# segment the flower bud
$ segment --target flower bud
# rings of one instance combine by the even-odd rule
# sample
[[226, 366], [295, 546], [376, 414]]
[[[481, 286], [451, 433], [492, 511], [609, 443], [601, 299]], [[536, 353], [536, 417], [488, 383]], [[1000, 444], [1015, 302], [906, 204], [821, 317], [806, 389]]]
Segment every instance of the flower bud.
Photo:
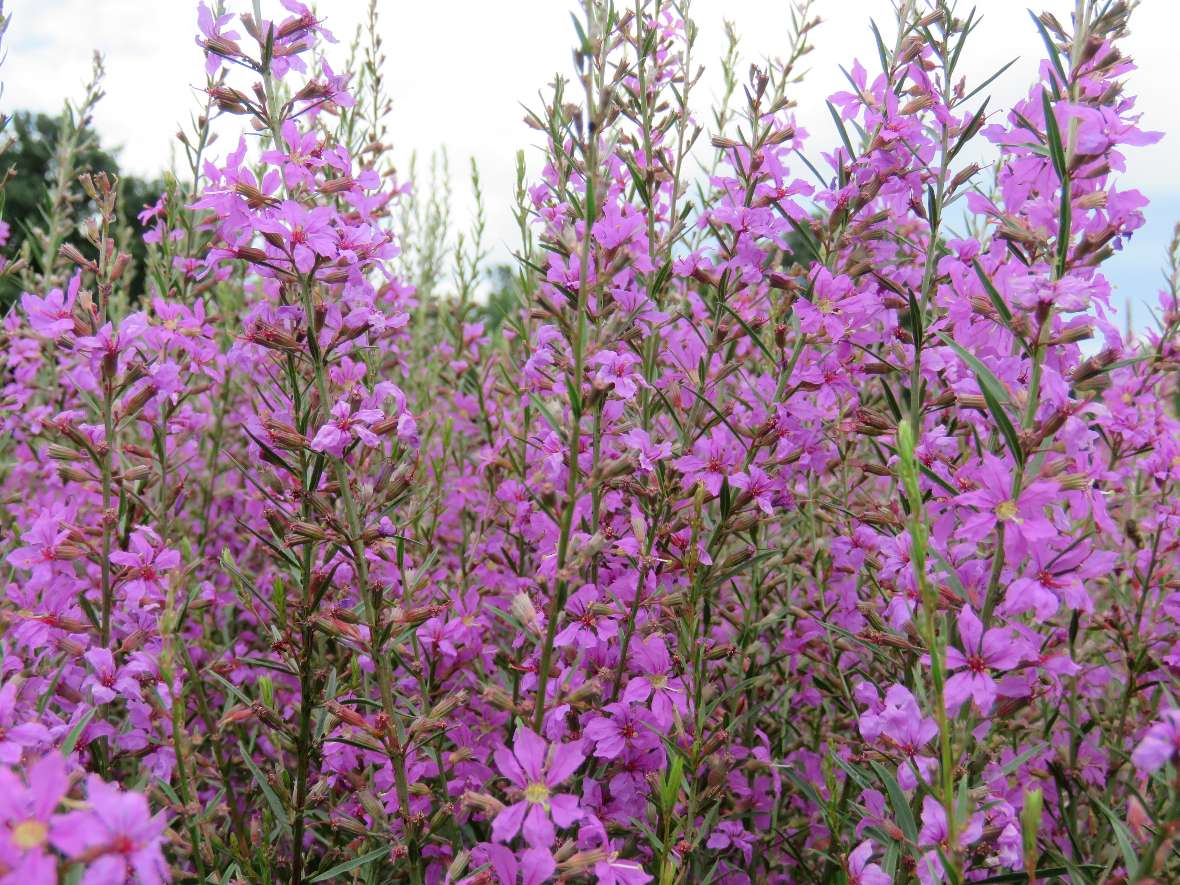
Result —
[[59, 255], [69, 261], [81, 268], [93, 272], [97, 272], [98, 268], [96, 264], [92, 260], [88, 259], [72, 244], [66, 243], [61, 246], [59, 250]]
[[505, 806], [499, 800], [488, 794], [471, 791], [466, 791], [462, 795], [460, 800], [463, 806], [482, 812], [489, 817], [493, 817], [501, 812]]
[[320, 525], [300, 520], [291, 522], [287, 528], [287, 532], [284, 541], [289, 546], [297, 546], [309, 543], [316, 543], [324, 541], [330, 536]]
[[539, 635], [538, 614], [530, 597], [522, 591], [517, 593], [512, 600], [510, 608], [511, 613], [526, 629]]
[[151, 469], [148, 465], [140, 464], [132, 467], [122, 472], [119, 476], [119, 480], [125, 483], [137, 482], [148, 478], [151, 474]]
[[144, 407], [156, 394], [158, 389], [154, 383], [150, 382], [141, 386], [133, 393], [123, 400], [119, 408], [119, 413], [121, 418], [133, 417], [139, 413]]
[[517, 707], [510, 696], [500, 686], [490, 685], [485, 688], [481, 694], [482, 699], [495, 708], [507, 712], [514, 714], [518, 712]]
[[221, 717], [217, 724], [217, 730], [222, 731], [227, 727], [232, 725], [239, 724], [248, 720], [253, 716], [251, 709], [239, 704], [232, 707]]
[[325, 702], [325, 706], [330, 713], [340, 721], [352, 726], [368, 731], [370, 728], [369, 724], [361, 714], [352, 708], [344, 705], [334, 699], [330, 699]]

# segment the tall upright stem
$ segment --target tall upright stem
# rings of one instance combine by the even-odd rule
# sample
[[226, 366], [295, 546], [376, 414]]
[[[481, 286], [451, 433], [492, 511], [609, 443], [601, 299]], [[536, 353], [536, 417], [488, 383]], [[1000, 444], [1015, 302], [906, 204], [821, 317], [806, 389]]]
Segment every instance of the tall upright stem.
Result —
[[[542, 732], [553, 649], [559, 616], [564, 606], [570, 580], [565, 572], [568, 561], [569, 545], [580, 482], [579, 454], [581, 443], [581, 422], [584, 411], [582, 385], [585, 366], [590, 253], [592, 246], [591, 233], [596, 216], [596, 196], [598, 154], [597, 145], [599, 136], [594, 98], [594, 72], [601, 69], [598, 63], [588, 63], [582, 79], [586, 99], [585, 110], [587, 122], [582, 148], [586, 189], [583, 201], [584, 234], [580, 247], [579, 279], [571, 344], [573, 359], [570, 411], [570, 425], [568, 434], [566, 500], [560, 524], [557, 551], [556, 586], [547, 610], [546, 629], [537, 677], [538, 682], [533, 721], [535, 732]], [[588, 33], [594, 34], [594, 11], [587, 2]]]

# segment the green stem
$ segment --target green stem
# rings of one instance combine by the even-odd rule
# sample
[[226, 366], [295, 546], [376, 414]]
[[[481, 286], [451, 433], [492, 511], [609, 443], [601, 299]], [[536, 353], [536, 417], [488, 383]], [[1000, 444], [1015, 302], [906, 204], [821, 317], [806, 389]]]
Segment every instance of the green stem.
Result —
[[[541, 733], [544, 719], [554, 642], [559, 617], [564, 606], [569, 580], [564, 573], [568, 561], [569, 545], [580, 480], [579, 457], [583, 408], [583, 383], [587, 330], [587, 310], [589, 291], [589, 264], [592, 241], [590, 236], [596, 215], [597, 153], [598, 127], [592, 122], [583, 141], [586, 188], [584, 196], [584, 237], [580, 250], [579, 279], [571, 347], [573, 352], [572, 391], [576, 391], [570, 402], [571, 421], [568, 434], [568, 470], [565, 505], [560, 522], [556, 568], [556, 587], [547, 609], [547, 622], [537, 677], [537, 690], [533, 719], [534, 732]], [[588, 114], [594, 106], [591, 84], [592, 74], [588, 72], [583, 78]]]

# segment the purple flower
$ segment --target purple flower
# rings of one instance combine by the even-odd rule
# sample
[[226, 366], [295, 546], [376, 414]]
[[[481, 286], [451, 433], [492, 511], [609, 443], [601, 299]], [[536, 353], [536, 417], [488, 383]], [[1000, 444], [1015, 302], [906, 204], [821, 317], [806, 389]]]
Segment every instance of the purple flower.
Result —
[[309, 210], [295, 201], [287, 200], [269, 217], [258, 219], [256, 225], [260, 231], [278, 236], [289, 252], [297, 270], [304, 274], [311, 272], [319, 260], [334, 260], [337, 254], [337, 237], [330, 223], [334, 216], [333, 210], [328, 207], [318, 207]]
[[669, 442], [653, 443], [648, 433], [641, 429], [635, 428], [623, 435], [621, 439], [637, 453], [638, 465], [643, 472], [652, 472], [655, 462], [666, 458], [671, 454], [672, 448]]
[[810, 299], [800, 299], [795, 303], [802, 331], [813, 334], [823, 333], [832, 340], [841, 339], [848, 327], [849, 319], [844, 313], [856, 304], [857, 296], [854, 291], [852, 280], [846, 275], [833, 276], [827, 269], [821, 266], [814, 276]]
[[63, 818], [54, 814], [69, 785], [65, 759], [58, 752], [50, 752], [28, 768], [27, 785], [12, 769], [0, 768], [0, 832], [3, 844], [0, 848], [0, 862], [7, 870], [6, 881], [34, 883], [56, 881], [56, 861], [47, 851]]
[[691, 454], [681, 456], [672, 463], [683, 474], [685, 487], [690, 489], [699, 482], [703, 484], [710, 495], [716, 495], [720, 492], [723, 480], [737, 472], [736, 468], [738, 461], [734, 449], [722, 435], [715, 433], [706, 438], [699, 439], [694, 445]]
[[672, 676], [672, 661], [663, 638], [658, 635], [651, 635], [641, 643], [631, 645], [632, 666], [643, 674], [630, 678], [622, 697], [623, 703], [643, 703], [650, 699], [651, 709], [657, 724], [664, 729], [673, 723], [673, 709], [683, 714], [688, 712], [683, 682], [680, 678]]
[[747, 866], [751, 861], [753, 848], [753, 836], [747, 832], [741, 823], [736, 821], [721, 821], [713, 831], [707, 841], [706, 846], [716, 850], [721, 850], [731, 847], [738, 848]]
[[593, 237], [604, 249], [613, 250], [634, 238], [641, 237], [645, 224], [645, 215], [630, 205], [620, 206], [613, 202], [608, 202], [605, 206], [601, 218], [593, 225]]
[[361, 409], [353, 412], [348, 400], [340, 399], [331, 409], [332, 421], [320, 427], [310, 446], [313, 450], [320, 451], [338, 458], [343, 456], [345, 450], [355, 437], [367, 446], [374, 447], [379, 445], [379, 438], [369, 429], [370, 425], [385, 418], [384, 413], [376, 409]]
[[302, 184], [312, 187], [315, 183], [313, 172], [316, 168], [324, 166], [324, 160], [319, 157], [322, 146], [314, 130], [301, 134], [294, 120], [287, 120], [282, 124], [281, 133], [288, 149], [286, 153], [276, 150], [263, 152], [262, 159], [267, 162], [282, 166], [285, 183], [289, 189]]
[[600, 641], [607, 641], [617, 635], [617, 622], [612, 618], [602, 616], [594, 607], [599, 597], [599, 591], [592, 585], [587, 583], [567, 599], [566, 612], [569, 622], [554, 638], [554, 646], [559, 647], [574, 645], [586, 649], [595, 647]]
[[111, 651], [105, 648], [95, 647], [87, 651], [84, 656], [86, 660], [91, 666], [93, 672], [84, 680], [83, 687], [90, 687], [92, 703], [96, 705], [110, 703], [118, 694], [137, 700], [141, 699], [140, 683], [128, 673], [126, 668], [117, 668]]
[[958, 617], [958, 630], [963, 648], [947, 647], [947, 670], [957, 672], [947, 680], [945, 688], [945, 702], [948, 710], [955, 710], [971, 697], [982, 713], [990, 711], [997, 693], [997, 684], [989, 671], [1007, 671], [1018, 665], [1024, 657], [1023, 648], [1011, 631], [994, 627], [984, 632], [981, 623], [969, 606], [964, 606]]
[[15, 765], [19, 763], [23, 754], [27, 749], [47, 744], [51, 741], [52, 737], [45, 725], [36, 721], [19, 721], [24, 718], [18, 715], [17, 704], [18, 686], [16, 681], [9, 681], [0, 688], [0, 763]]
[[[949, 833], [945, 808], [932, 796], [928, 795], [923, 798], [921, 819], [922, 825], [919, 834], [918, 843], [920, 847], [932, 847], [919, 860], [917, 872], [922, 885], [926, 885], [943, 880], [944, 870], [939, 849], [946, 850], [949, 846]], [[974, 815], [965, 823], [959, 820], [958, 833], [959, 848], [968, 846], [979, 840], [984, 832], [980, 815]]]
[[51, 339], [59, 339], [73, 330], [75, 325], [73, 315], [75, 301], [82, 282], [82, 275], [80, 271], [71, 278], [65, 293], [59, 288], [52, 289], [43, 299], [29, 292], [22, 295], [21, 305], [34, 331]]
[[420, 626], [417, 632], [418, 640], [422, 645], [425, 653], [432, 657], [442, 656], [453, 657], [459, 653], [455, 643], [461, 631], [461, 624], [455, 620], [444, 621], [440, 616], [429, 619]]
[[1141, 771], [1148, 774], [1157, 770], [1172, 760], [1180, 751], [1180, 708], [1163, 711], [1161, 720], [1151, 726], [1132, 753], [1132, 762]]
[[886, 692], [885, 705], [879, 712], [866, 712], [860, 716], [860, 730], [866, 740], [880, 740], [904, 756], [897, 773], [899, 784], [905, 789], [916, 788], [919, 779], [928, 783], [932, 771], [937, 767], [937, 761], [922, 751], [938, 733], [938, 726], [933, 718], [923, 718], [915, 697], [903, 685], [895, 684]]
[[993, 532], [1001, 524], [1005, 526], [1005, 546], [1011, 558], [1057, 537], [1058, 533], [1045, 514], [1045, 508], [1055, 500], [1059, 493], [1056, 483], [1041, 481], [1032, 482], [1013, 497], [1012, 469], [993, 454], [984, 454], [982, 463], [971, 477], [980, 483], [980, 488], [959, 496], [955, 501], [959, 504], [976, 508], [975, 514], [963, 518], [960, 530], [967, 539], [978, 540]]
[[652, 880], [652, 876], [645, 872], [640, 864], [633, 860], [620, 858], [616, 852], [612, 852], [607, 859], [597, 862], [594, 867], [597, 885], [644, 885]]
[[582, 816], [577, 797], [571, 794], [554, 793], [553, 789], [565, 781], [581, 766], [585, 756], [576, 744], [547, 743], [533, 731], [520, 725], [516, 732], [513, 751], [503, 747], [495, 749], [494, 758], [499, 771], [523, 794], [522, 799], [500, 811], [493, 822], [493, 837], [500, 842], [510, 842], [521, 829], [526, 842], [532, 848], [550, 848], [556, 839], [554, 823], [563, 828], [571, 826]]
[[751, 466], [747, 471], [734, 474], [731, 478], [731, 484], [736, 488], [743, 490], [767, 516], [774, 516], [773, 502], [776, 491], [776, 484], [766, 473], [756, 466]]
[[641, 359], [635, 354], [627, 352], [618, 353], [607, 350], [595, 354], [589, 361], [591, 365], [598, 367], [594, 377], [595, 382], [604, 386], [613, 386], [615, 394], [625, 401], [635, 397], [638, 387], [646, 384], [642, 376], [634, 371], [635, 366]]
[[69, 537], [69, 532], [61, 528], [61, 519], [46, 510], [34, 522], [21, 538], [26, 546], [18, 547], [8, 554], [7, 562], [16, 567], [31, 572], [30, 582], [35, 587], [46, 583], [53, 577], [55, 564], [66, 558], [63, 554], [63, 546]]
[[1031, 609], [1035, 612], [1036, 620], [1041, 621], [1053, 616], [1062, 601], [1070, 610], [1093, 611], [1093, 603], [1077, 570], [1087, 553], [1083, 544], [1060, 555], [1047, 545], [1037, 545], [1030, 549], [1031, 563], [1025, 574], [1013, 580], [1006, 593], [1003, 610], [1006, 614], [1017, 614]]
[[472, 855], [477, 863], [486, 862], [490, 864], [500, 885], [517, 885], [519, 876], [523, 885], [537, 885], [549, 881], [556, 869], [556, 862], [549, 850], [545, 848], [531, 848], [521, 852], [519, 857], [508, 847], [494, 843], [482, 843], [475, 848]]
[[873, 853], [874, 845], [871, 840], [865, 840], [850, 853], [847, 858], [848, 885], [890, 885], [890, 878], [877, 864], [869, 862]]
[[[215, 45], [224, 50], [237, 51], [237, 47], [235, 41], [239, 39], [239, 34], [234, 31], [221, 31], [233, 18], [233, 14], [224, 14], [216, 18], [203, 0], [198, 6], [198, 27], [207, 40], [213, 40]], [[210, 76], [214, 75], [224, 63], [223, 58], [214, 52], [206, 51], [206, 73]], [[205, 47], [205, 42], [198, 38], [198, 45]]]
[[163, 581], [164, 574], [179, 567], [181, 563], [180, 552], [162, 546], [159, 538], [151, 529], [141, 528], [133, 532], [130, 538], [130, 551], [114, 551], [109, 558], [113, 563], [124, 566], [126, 570], [122, 576], [125, 581], [124, 590], [128, 606], [134, 611], [144, 598], [163, 599], [164, 594]]
[[120, 885], [130, 878], [145, 885], [159, 885], [170, 880], [169, 868], [161, 851], [165, 822], [162, 814], [151, 815], [146, 798], [142, 794], [124, 791], [92, 774], [87, 780], [88, 809], [64, 815], [54, 830], [54, 844], [71, 857], [97, 857], [89, 865], [83, 881], [86, 885]]
[[632, 750], [644, 752], [659, 746], [661, 740], [653, 727], [654, 723], [648, 721], [641, 710], [624, 703], [613, 703], [603, 707], [603, 712], [610, 715], [593, 717], [585, 727], [583, 733], [584, 737], [596, 743], [594, 755], [601, 758], [612, 759]]

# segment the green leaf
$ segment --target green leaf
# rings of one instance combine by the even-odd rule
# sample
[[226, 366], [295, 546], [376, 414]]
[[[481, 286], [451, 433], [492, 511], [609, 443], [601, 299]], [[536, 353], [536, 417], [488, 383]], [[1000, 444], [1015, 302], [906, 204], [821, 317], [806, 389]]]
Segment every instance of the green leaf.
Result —
[[984, 388], [982, 392], [986, 403], [1002, 434], [1009, 450], [1018, 464], [1023, 465], [1024, 461], [1024, 454], [1015, 428], [1001, 404], [988, 389]]
[[852, 144], [843, 121], [835, 108], [830, 101], [826, 102], [830, 113], [837, 127], [839, 134], [848, 154], [850, 160], [856, 160], [856, 153], [853, 149]]
[[976, 9], [972, 8], [961, 28], [959, 36], [953, 49], [950, 54], [946, 64], [947, 80], [951, 79], [967, 37], [974, 29], [977, 23], [976, 16]]
[[888, 58], [889, 54], [886, 49], [885, 43], [878, 27], [874, 20], [870, 18], [870, 27], [873, 33], [876, 46], [882, 71], [887, 73], [889, 68]]
[[962, 103], [968, 101], [985, 89], [995, 80], [1020, 59], [1015, 57], [1002, 66], [991, 75], [980, 83], [972, 90], [959, 100]]
[[939, 486], [950, 495], [955, 496], [960, 495], [960, 490], [953, 486], [924, 464], [919, 463], [919, 470], [927, 479]]
[[[1061, 55], [1044, 25], [1031, 9], [1029, 13], [1043, 40], [1050, 60], [1053, 65], [1062, 85], [1068, 84], [1068, 80], [1061, 62]], [[1053, 86], [1055, 94], [1059, 94], [1059, 85], [1054, 81]]]
[[1005, 777], [1015, 772], [1018, 768], [1035, 755], [1043, 751], [1048, 745], [1044, 742], [1023, 752], [1011, 760], [1000, 769], [1000, 775]]
[[806, 796], [809, 801], [818, 806], [823, 807], [825, 803], [812, 784], [803, 778], [796, 772], [792, 768], [789, 763], [775, 766], [781, 768], [784, 775], [795, 784], [798, 789]]
[[61, 747], [61, 751], [63, 755], [68, 757], [74, 750], [85, 728], [97, 713], [98, 708], [92, 706], [82, 717], [69, 732]]
[[588, 53], [590, 49], [586, 34], [581, 22], [573, 12], [570, 16], [578, 38], [579, 51], [583, 53]]
[[771, 360], [773, 365], [775, 362], [775, 357], [763, 342], [757, 334], [739, 314], [734, 311], [724, 300], [718, 298], [718, 304], [738, 322], [762, 352]]
[[671, 814], [681, 787], [683, 776], [683, 759], [679, 756], [674, 756], [671, 768], [666, 779], [662, 784], [661, 795], [662, 804], [665, 814]]
[[242, 760], [249, 770], [264, 796], [276, 820], [284, 830], [290, 831], [290, 823], [286, 810], [278, 796], [270, 785], [265, 776], [255, 763], [245, 745], [239, 740], [239, 746]]
[[638, 196], [646, 208], [650, 211], [651, 205], [651, 199], [645, 183], [643, 179], [643, 173], [635, 162], [628, 157], [624, 157], [624, 161], [631, 173], [632, 183]]
[[1072, 211], [1071, 190], [1067, 185], [1067, 179], [1062, 179], [1062, 184], [1059, 203], [1059, 216], [1055, 255], [1056, 272], [1057, 278], [1064, 277], [1066, 269], [1069, 249], [1071, 241], [1072, 223]]
[[797, 147], [794, 152], [802, 161], [817, 179], [821, 187], [828, 187], [828, 181], [802, 152]]
[[246, 663], [255, 666], [279, 672], [289, 676], [293, 676], [297, 677], [298, 673], [285, 664], [256, 657], [244, 657], [237, 660], [242, 663]]
[[909, 327], [914, 339], [914, 346], [917, 351], [921, 350], [924, 337], [924, 324], [921, 307], [918, 304], [912, 289], [907, 290], [907, 299], [909, 306]]
[[964, 600], [969, 598], [967, 593], [960, 580], [956, 571], [949, 561], [941, 554], [935, 546], [931, 545], [927, 549], [943, 568], [945, 577], [957, 594], [959, 598]]
[[571, 376], [566, 376], [567, 395], [571, 412], [575, 419], [579, 418], [583, 413], [583, 408], [584, 404], [580, 387], [580, 379], [576, 379]]
[[[995, 875], [981, 880], [977, 880], [977, 885], [988, 885], [992, 883], [1024, 883], [1028, 881], [1028, 875], [1023, 872], [1014, 872]], [[1062, 876], [1072, 873], [1076, 874], [1080, 869], [1073, 865], [1069, 867], [1037, 867], [1038, 880], [1047, 880], [1051, 877]], [[1088, 869], [1100, 870], [1101, 867], [1089, 866]], [[1083, 880], [1079, 876], [1079, 882]]]
[[550, 414], [548, 408], [535, 394], [530, 392], [529, 397], [553, 431], [560, 434], [562, 429]]
[[948, 155], [947, 162], [953, 159], [961, 150], [978, 132], [982, 125], [990, 97], [983, 101], [983, 103], [962, 131]]
[[839, 767], [863, 790], [872, 789], [873, 786], [866, 773], [857, 767], [841, 758], [834, 753], [830, 758]]
[[1002, 384], [985, 364], [943, 332], [936, 331], [936, 335], [946, 344], [952, 348], [968, 365], [976, 375], [982, 390], [989, 390], [997, 401], [1003, 404], [1007, 402], [1007, 394]]
[[884, 394], [887, 404], [892, 415], [896, 421], [900, 422], [902, 418], [900, 407], [894, 394], [888, 383], [882, 376], [881, 381]]
[[1006, 325], [1010, 326], [1013, 317], [1011, 312], [1003, 298], [998, 291], [977, 259], [973, 259], [973, 267], [992, 303]]
[[1126, 870], [1137, 880], [1139, 858], [1132, 844], [1130, 835], [1125, 825], [1110, 808], [1095, 797], [1095, 802], [1107, 817], [1111, 825], [1123, 857]]
[[207, 674], [220, 683], [240, 702], [247, 706], [251, 706], [253, 701], [248, 697], [237, 687], [224, 678], [219, 674], [210, 670]]
[[1063, 184], [1067, 181], [1068, 175], [1065, 152], [1057, 122], [1053, 109], [1053, 105], [1047, 90], [1042, 89], [1042, 101], [1046, 130], [1046, 136], [1051, 159], [1059, 181]]
[[341, 874], [358, 868], [389, 854], [390, 846], [383, 846], [340, 864], [316, 876], [308, 881], [312, 883], [330, 880]]
[[935, 332], [942, 341], [953, 349], [965, 361], [975, 374], [986, 403], [1004, 438], [1017, 464], [1024, 465], [1024, 454], [1014, 427], [1003, 406], [1007, 399], [1007, 395], [1003, 386], [986, 365], [959, 345], [944, 332]]
[[1018, 464], [1023, 465], [1024, 461], [1024, 454], [1015, 428], [1001, 404], [988, 389], [984, 388], [982, 392], [986, 403], [1002, 434], [1009, 450]]
[[878, 762], [870, 760], [870, 764], [885, 787], [897, 818], [897, 822], [903, 833], [911, 843], [916, 843], [918, 838], [918, 829], [909, 803], [894, 776]]

